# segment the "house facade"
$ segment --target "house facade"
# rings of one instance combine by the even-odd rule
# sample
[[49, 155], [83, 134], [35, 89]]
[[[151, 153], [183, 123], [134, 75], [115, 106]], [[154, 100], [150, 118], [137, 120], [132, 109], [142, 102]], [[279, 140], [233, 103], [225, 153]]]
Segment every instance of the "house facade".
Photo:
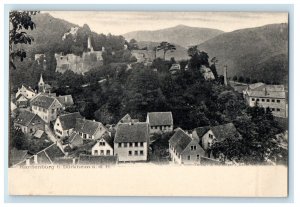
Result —
[[102, 136], [92, 148], [91, 152], [93, 156], [113, 156], [114, 154], [113, 145], [113, 138], [107, 133], [106, 135]]
[[200, 164], [201, 157], [205, 156], [205, 152], [199, 144], [197, 139], [193, 139], [190, 135], [186, 134], [182, 129], [178, 129], [172, 137], [170, 138], [169, 143], [169, 151], [172, 162], [179, 164]]
[[29, 101], [28, 97], [27, 99], [23, 94], [20, 94], [16, 99], [16, 103], [17, 107], [21, 108], [25, 108], [28, 107]]
[[287, 118], [288, 116], [288, 110], [287, 93], [285, 90], [283, 85], [268, 85], [261, 83], [258, 83], [249, 85], [248, 86], [243, 92], [243, 95], [246, 102], [250, 107], [252, 107], [256, 105], [265, 109], [269, 107], [273, 115], [277, 117]]
[[149, 124], [150, 134], [159, 133], [173, 132], [173, 121], [172, 112], [151, 112], [147, 114], [146, 122]]
[[143, 122], [139, 122], [137, 123], [127, 123], [119, 124], [117, 128], [115, 137], [114, 142], [114, 155], [118, 157], [118, 161], [147, 161], [148, 157], [149, 137], [149, 128], [148, 123]]
[[41, 117], [46, 123], [50, 123], [52, 121], [56, 120], [56, 119], [60, 112], [62, 108], [62, 106], [61, 104], [55, 97], [46, 95], [47, 94], [40, 94], [31, 100], [31, 108], [33, 112], [34, 113]]
[[58, 116], [54, 124], [54, 131], [58, 138], [63, 138], [71, 135], [76, 125], [76, 119], [78, 118], [82, 118], [82, 117], [79, 112], [75, 112], [73, 113], [63, 114]]
[[45, 127], [45, 122], [38, 116], [30, 111], [24, 110], [25, 111], [21, 111], [14, 121], [14, 127], [18, 129], [21, 129], [22, 132], [26, 134], [34, 134], [37, 130], [41, 130], [44, 131]]
[[88, 120], [84, 118], [76, 118], [76, 122], [74, 130], [75, 131], [85, 140], [88, 139], [93, 140], [97, 140], [101, 138], [107, 131], [106, 127], [100, 122], [98, 122], [94, 120]]

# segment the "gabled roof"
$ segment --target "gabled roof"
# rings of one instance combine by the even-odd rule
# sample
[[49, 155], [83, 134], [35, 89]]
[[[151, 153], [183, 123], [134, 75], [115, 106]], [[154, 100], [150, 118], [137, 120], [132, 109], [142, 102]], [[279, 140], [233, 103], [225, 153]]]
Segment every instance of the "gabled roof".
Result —
[[194, 129], [196, 132], [198, 137], [200, 138], [211, 129], [210, 128], [209, 126], [205, 126], [203, 127], [199, 127]]
[[284, 87], [284, 85], [267, 85], [263, 83], [256, 83], [254, 84], [250, 84], [245, 90], [246, 94], [247, 92], [249, 96], [254, 97], [259, 97], [274, 98], [278, 98], [285, 99], [286, 97], [286, 93]]
[[73, 95], [65, 95], [63, 96], [58, 96], [57, 99], [62, 105], [67, 106], [72, 106], [74, 103], [72, 96]]
[[113, 141], [114, 143], [113, 137], [111, 137], [108, 133], [108, 132], [105, 133], [104, 134], [100, 139], [98, 142], [97, 140], [97, 144], [96, 142], [94, 146], [99, 143], [99, 142], [102, 138], [103, 139], [108, 143], [109, 147], [110, 145], [113, 149], [114, 145], [113, 147]]
[[31, 101], [32, 105], [37, 106], [38, 106], [45, 109], [49, 109], [53, 103], [57, 100], [55, 97], [49, 96], [42, 94], [37, 96]]
[[146, 115], [149, 117], [149, 122], [150, 126], [158, 126], [169, 125], [173, 125], [173, 121], [172, 112], [150, 112]]
[[[21, 111], [19, 115], [15, 120], [14, 122], [17, 124], [19, 124], [23, 126], [27, 126], [33, 121], [36, 116], [38, 117], [37, 115], [29, 111], [25, 110], [24, 110], [22, 111]], [[40, 120], [42, 121], [41, 118]]]
[[27, 153], [29, 152], [26, 150], [18, 150], [14, 148], [15, 149], [11, 149], [10, 152], [9, 159], [10, 157], [10, 163], [13, 165], [18, 163], [24, 160], [28, 155]]
[[65, 156], [64, 152], [62, 152], [60, 148], [55, 144], [53, 144], [48, 147], [49, 148], [44, 149], [44, 151], [50, 159], [52, 161], [57, 158]]
[[123, 123], [127, 123], [131, 122], [131, 116], [128, 114], [126, 114], [126, 115], [122, 117], [118, 123], [118, 124]]
[[137, 122], [139, 123], [129, 124], [125, 123], [123, 124], [119, 124], [117, 128], [114, 142], [116, 143], [129, 142], [148, 142], [149, 140], [148, 123], [142, 122]]
[[95, 164], [99, 164], [97, 165], [106, 164], [116, 164], [117, 162], [117, 156], [98, 156], [84, 155], [80, 155], [78, 160], [78, 164], [88, 164], [86, 165]]
[[24, 95], [20, 93], [16, 98], [16, 101], [18, 101], [22, 98], [28, 101], [29, 99]]
[[63, 130], [67, 130], [70, 129], [75, 128], [76, 124], [76, 119], [78, 118], [82, 118], [82, 117], [79, 112], [73, 112], [75, 113], [71, 113], [60, 115], [58, 118], [61, 124], [61, 128], [62, 126]]
[[178, 129], [175, 133], [170, 139], [169, 142], [172, 147], [174, 147], [176, 152], [180, 154], [188, 145], [192, 140], [192, 138], [181, 129]]
[[82, 133], [92, 135], [96, 132], [97, 129], [101, 127], [104, 128], [103, 124], [100, 122], [80, 118], [76, 118], [75, 130]]
[[81, 136], [76, 132], [74, 130], [68, 139], [68, 142], [71, 144], [73, 141], [78, 139], [82, 139]]
[[226, 139], [240, 139], [241, 137], [241, 136], [234, 125], [231, 123], [227, 123], [229, 124], [220, 125], [211, 127], [211, 129], [213, 133], [218, 141], [222, 141]]

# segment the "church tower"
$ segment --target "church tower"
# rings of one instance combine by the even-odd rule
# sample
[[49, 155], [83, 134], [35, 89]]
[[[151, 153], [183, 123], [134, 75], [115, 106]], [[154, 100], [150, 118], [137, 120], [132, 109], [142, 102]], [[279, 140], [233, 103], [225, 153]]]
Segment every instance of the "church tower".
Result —
[[43, 80], [42, 74], [41, 73], [40, 79], [38, 83], [38, 91], [39, 93], [42, 92], [44, 93], [45, 91], [45, 84]]

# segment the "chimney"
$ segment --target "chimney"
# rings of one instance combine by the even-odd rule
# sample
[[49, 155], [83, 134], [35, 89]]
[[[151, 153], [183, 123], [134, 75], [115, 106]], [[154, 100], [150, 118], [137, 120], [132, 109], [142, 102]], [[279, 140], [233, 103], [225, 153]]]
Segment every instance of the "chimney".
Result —
[[224, 65], [224, 85], [228, 86], [226, 85], [228, 85], [227, 78], [227, 65]]
[[265, 95], [269, 94], [267, 92], [267, 88], [265, 86], [264, 91], [265, 89]]
[[64, 97], [65, 102], [67, 102], [67, 96]]
[[37, 155], [33, 155], [34, 159], [34, 164], [38, 164]]

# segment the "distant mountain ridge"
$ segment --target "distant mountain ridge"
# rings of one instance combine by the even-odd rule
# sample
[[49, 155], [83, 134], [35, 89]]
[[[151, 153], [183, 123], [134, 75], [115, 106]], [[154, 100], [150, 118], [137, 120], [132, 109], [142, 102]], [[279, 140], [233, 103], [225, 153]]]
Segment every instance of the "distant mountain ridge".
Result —
[[223, 31], [215, 29], [205, 28], [193, 27], [182, 25], [177, 25], [177, 26], [169, 28], [157, 30], [149, 31], [135, 31], [124, 34], [123, 35], [127, 40], [134, 39], [138, 41], [160, 42], [165, 41], [182, 46], [187, 48], [194, 45], [200, 44], [214, 37], [223, 33], [225, 33]]
[[228, 75], [232, 77], [233, 75], [248, 77], [252, 79], [261, 80], [272, 82], [287, 83], [288, 79], [288, 23], [284, 23], [280, 24], [272, 24], [254, 28], [242, 29], [221, 34], [197, 46], [202, 51], [207, 52], [210, 58], [215, 57], [219, 60], [218, 65], [218, 72], [222, 74], [224, 65], [228, 65]]

